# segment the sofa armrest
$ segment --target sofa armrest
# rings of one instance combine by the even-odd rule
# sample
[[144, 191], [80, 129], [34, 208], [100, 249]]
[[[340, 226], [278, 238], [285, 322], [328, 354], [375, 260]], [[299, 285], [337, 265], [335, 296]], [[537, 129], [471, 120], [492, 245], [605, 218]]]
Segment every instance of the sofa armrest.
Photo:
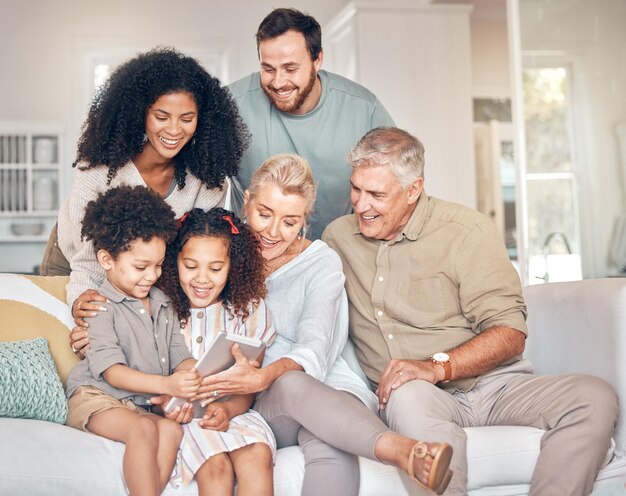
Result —
[[[529, 336], [526, 345], [525, 356], [531, 360], [538, 374], [586, 373], [601, 377], [611, 384], [616, 390], [621, 402], [626, 401], [626, 278], [606, 278], [529, 286], [523, 289], [528, 311]], [[614, 436], [617, 450], [623, 454], [626, 450], [626, 413], [622, 408]]]

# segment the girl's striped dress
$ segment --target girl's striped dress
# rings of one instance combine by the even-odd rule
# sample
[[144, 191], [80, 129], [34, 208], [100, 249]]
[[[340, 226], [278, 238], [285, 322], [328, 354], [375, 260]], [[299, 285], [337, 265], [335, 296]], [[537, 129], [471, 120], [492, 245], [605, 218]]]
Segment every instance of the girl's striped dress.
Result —
[[[253, 410], [249, 411], [230, 420], [229, 429], [225, 432], [203, 429], [196, 418], [183, 426], [184, 434], [179, 453], [178, 468], [175, 472], [175, 478], [186, 484], [192, 480], [195, 474], [205, 461], [214, 455], [225, 452], [230, 452], [248, 445], [261, 442], [270, 446], [274, 457], [276, 452], [276, 442], [272, 431], [260, 414]], [[276, 334], [265, 302], [262, 299], [256, 308], [251, 308], [249, 317], [244, 321], [239, 317], [232, 318], [220, 301], [203, 309], [191, 309], [191, 323], [180, 329], [191, 352], [196, 359], [200, 357], [215, 334], [221, 331], [259, 339], [269, 346], [274, 341]]]

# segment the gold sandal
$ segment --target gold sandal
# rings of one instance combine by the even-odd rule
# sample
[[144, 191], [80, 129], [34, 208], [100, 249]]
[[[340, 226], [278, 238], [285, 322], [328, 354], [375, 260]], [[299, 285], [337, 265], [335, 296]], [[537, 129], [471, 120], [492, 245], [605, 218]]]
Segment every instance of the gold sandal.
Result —
[[453, 472], [448, 469], [451, 459], [453, 450], [451, 445], [445, 443], [441, 443], [434, 457], [428, 476], [428, 484], [424, 485], [414, 474], [414, 459], [417, 458], [423, 459], [427, 456], [431, 456], [428, 450], [428, 446], [425, 442], [419, 441], [413, 446], [409, 455], [407, 472], [410, 478], [422, 486], [435, 492], [439, 495], [443, 494], [449, 483], [452, 477]]

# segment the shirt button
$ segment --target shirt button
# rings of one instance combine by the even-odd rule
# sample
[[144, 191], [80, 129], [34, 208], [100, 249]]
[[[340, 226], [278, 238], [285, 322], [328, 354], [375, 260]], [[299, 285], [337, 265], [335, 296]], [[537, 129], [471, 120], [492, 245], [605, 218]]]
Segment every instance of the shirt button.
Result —
[[388, 337], [389, 340], [392, 340], [394, 336], [392, 335], [394, 334], [389, 334]]
[[145, 309], [143, 308], [139, 310], [140, 315], [141, 314], [145, 314]]
[[164, 364], [166, 361], [165, 357], [162, 357], [161, 360]]
[[203, 318], [204, 317], [204, 313], [201, 311], [200, 310], [197, 314], [198, 319], [199, 318]]
[[158, 333], [155, 333], [154, 336], [156, 338], [158, 338]]
[[381, 282], [385, 279], [383, 278], [385, 277], [381, 276], [377, 279]]
[[167, 325], [169, 322], [169, 321], [166, 317], [165, 322]]
[[383, 315], [383, 311], [379, 310], [377, 313], [378, 316], [382, 316]]
[[203, 339], [202, 336], [198, 336], [196, 339], [197, 344], [198, 343], [202, 343]]

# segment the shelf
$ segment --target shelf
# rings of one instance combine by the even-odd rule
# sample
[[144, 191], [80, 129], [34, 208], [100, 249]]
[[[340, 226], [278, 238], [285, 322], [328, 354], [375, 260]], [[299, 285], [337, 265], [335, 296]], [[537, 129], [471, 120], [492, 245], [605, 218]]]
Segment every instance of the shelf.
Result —
[[22, 219], [26, 218], [30, 219], [34, 217], [58, 217], [58, 210], [34, 210], [32, 211], [0, 211], [0, 218], [14, 218], [22, 220]]
[[61, 126], [48, 123], [0, 122], [0, 243], [15, 243], [46, 242], [56, 219], [60, 202], [61, 165], [63, 161], [61, 154], [63, 130]]
[[0, 236], [0, 243], [31, 243], [35, 242], [40, 243], [47, 243], [50, 234], [49, 232], [44, 235], [38, 236], [26, 236], [28, 235], [18, 236], [14, 235], [10, 237], [4, 236]]

